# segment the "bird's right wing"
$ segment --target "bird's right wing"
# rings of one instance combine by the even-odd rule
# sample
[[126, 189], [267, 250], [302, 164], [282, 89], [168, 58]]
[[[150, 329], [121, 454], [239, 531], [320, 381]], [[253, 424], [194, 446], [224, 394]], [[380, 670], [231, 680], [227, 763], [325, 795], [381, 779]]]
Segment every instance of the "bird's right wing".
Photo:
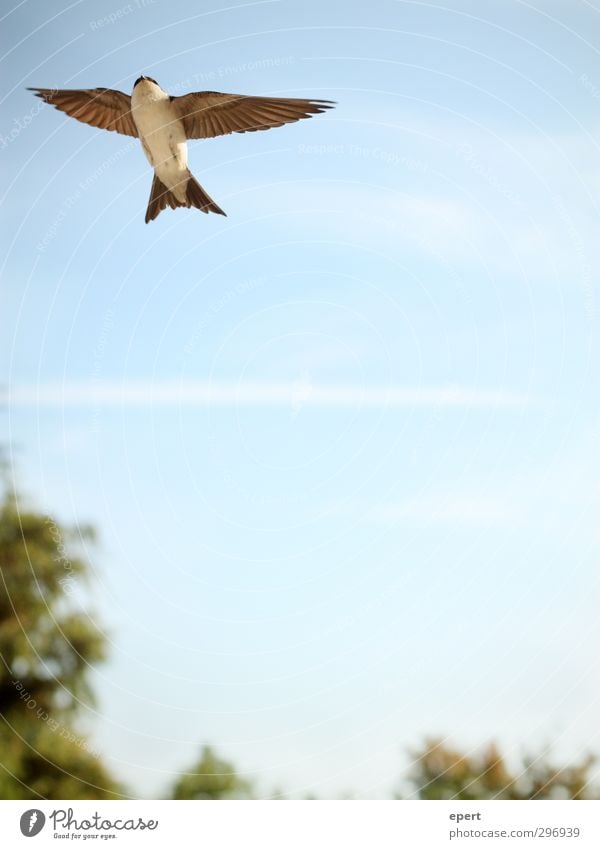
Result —
[[183, 122], [187, 138], [192, 139], [207, 138], [239, 132], [265, 130], [310, 117], [333, 107], [333, 102], [325, 100], [313, 100], [301, 98], [279, 98], [261, 97], [205, 91], [189, 93], [178, 97], [173, 97], [171, 101]]
[[63, 90], [39, 88], [30, 88], [36, 95], [66, 114], [78, 120], [98, 128], [116, 132], [127, 135], [137, 137], [138, 133], [131, 112], [131, 100], [130, 96], [116, 90], [102, 88]]

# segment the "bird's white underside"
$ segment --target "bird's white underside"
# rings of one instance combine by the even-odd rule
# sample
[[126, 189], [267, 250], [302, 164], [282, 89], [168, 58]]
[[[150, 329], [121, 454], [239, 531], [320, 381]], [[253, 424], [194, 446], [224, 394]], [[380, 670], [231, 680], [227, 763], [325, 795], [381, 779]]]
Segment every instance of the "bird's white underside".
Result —
[[182, 121], [178, 117], [167, 93], [158, 86], [147, 79], [134, 86], [131, 99], [132, 114], [145, 155], [161, 181], [176, 197], [179, 201], [185, 201], [188, 172], [187, 141]]

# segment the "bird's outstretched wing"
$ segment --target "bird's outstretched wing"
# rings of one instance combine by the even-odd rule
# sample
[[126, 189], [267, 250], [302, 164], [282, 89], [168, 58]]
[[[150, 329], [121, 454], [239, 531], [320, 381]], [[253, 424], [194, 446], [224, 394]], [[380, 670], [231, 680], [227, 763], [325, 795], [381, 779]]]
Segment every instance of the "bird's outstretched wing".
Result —
[[275, 98], [248, 96], [207, 91], [190, 93], [177, 97], [173, 97], [171, 101], [183, 121], [186, 134], [189, 139], [208, 138], [238, 132], [265, 130], [310, 117], [334, 106], [333, 101], [292, 98]]
[[105, 88], [63, 90], [39, 88], [30, 88], [36, 95], [66, 114], [78, 120], [98, 128], [116, 132], [127, 135], [137, 137], [138, 133], [131, 112], [131, 97], [122, 92]]

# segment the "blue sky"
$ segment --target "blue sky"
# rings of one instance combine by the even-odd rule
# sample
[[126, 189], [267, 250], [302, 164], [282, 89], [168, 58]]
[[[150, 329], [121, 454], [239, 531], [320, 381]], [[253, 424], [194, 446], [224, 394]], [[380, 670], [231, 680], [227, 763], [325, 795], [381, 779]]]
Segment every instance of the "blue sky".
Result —
[[[100, 545], [89, 553], [96, 574], [92, 609], [111, 640], [110, 663], [93, 673], [100, 704], [88, 724], [115, 772], [140, 793], [159, 795], [204, 741], [211, 743], [270, 788], [332, 796], [348, 789], [365, 798], [389, 795], [406, 760], [403, 749], [436, 732], [468, 748], [495, 737], [512, 753], [552, 740], [566, 760], [600, 744], [598, 737], [598, 313], [600, 154], [600, 9], [590, 2], [317, 3], [286, 0], [232, 5], [109, 1], [17, 5], [3, 20], [5, 85], [0, 140], [4, 169], [1, 371], [9, 396], [0, 438], [11, 445], [20, 487], [39, 506], [66, 521], [92, 521], [100, 530]], [[174, 93], [201, 89], [334, 99], [336, 111], [279, 130], [190, 143], [191, 169], [228, 218], [178, 210], [143, 224], [152, 173], [133, 140], [80, 125], [35, 100], [25, 86], [130, 88], [143, 72]]]

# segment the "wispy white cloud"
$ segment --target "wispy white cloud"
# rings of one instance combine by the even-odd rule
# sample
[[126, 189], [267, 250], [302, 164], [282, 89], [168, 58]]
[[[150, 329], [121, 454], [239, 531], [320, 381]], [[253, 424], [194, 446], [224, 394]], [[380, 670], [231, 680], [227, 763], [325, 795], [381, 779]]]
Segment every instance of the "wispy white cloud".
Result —
[[351, 518], [355, 522], [393, 527], [409, 523], [410, 527], [426, 528], [437, 526], [470, 526], [497, 527], [514, 525], [524, 518], [526, 505], [521, 502], [516, 503], [507, 491], [492, 492], [464, 484], [452, 487], [433, 487], [392, 500], [371, 502], [362, 500], [341, 501], [330, 504], [326, 512], [327, 516]]
[[443, 494], [432, 494], [419, 498], [408, 499], [404, 501], [379, 505], [371, 509], [367, 515], [370, 520], [387, 524], [394, 524], [406, 521], [419, 525], [460, 524], [483, 526], [511, 524], [518, 518], [518, 514], [508, 501], [488, 495], [466, 496], [462, 493]]
[[392, 527], [406, 524], [419, 528], [454, 526], [513, 529], [524, 527], [544, 537], [553, 532], [562, 539], [576, 538], [590, 547], [597, 548], [600, 538], [594, 517], [598, 515], [600, 492], [598, 488], [598, 427], [594, 426], [579, 432], [561, 456], [523, 469], [519, 467], [491, 475], [484, 480], [461, 480], [452, 484], [438, 485], [434, 483], [420, 491], [373, 503], [362, 501], [334, 503], [327, 512], [331, 515], [351, 516], [354, 520]]
[[319, 209], [326, 220], [323, 232], [326, 237], [351, 241], [356, 239], [374, 246], [406, 244], [416, 245], [440, 258], [465, 259], [466, 245], [482, 240], [485, 230], [480, 213], [462, 200], [443, 196], [408, 192], [399, 188], [339, 181], [321, 184], [317, 192], [312, 184], [295, 183], [293, 194], [285, 194], [279, 185], [262, 189], [259, 202], [268, 214], [270, 192], [277, 192], [277, 205], [282, 210], [287, 206], [287, 214]]
[[119, 406], [123, 405], [158, 406], [281, 406], [296, 408], [300, 393], [303, 406], [330, 407], [369, 407], [510, 408], [530, 406], [535, 402], [529, 396], [500, 389], [490, 389], [452, 385], [425, 387], [391, 386], [323, 385], [296, 381], [286, 382], [273, 382], [181, 381], [162, 381], [86, 382], [42, 383], [38, 385], [16, 385], [5, 393], [4, 402], [12, 406]]
[[[281, 185], [263, 186], [256, 202], [264, 207], [265, 215], [274, 205], [289, 213], [319, 210], [323, 237], [357, 241], [379, 248], [418, 248], [422, 254], [464, 269], [476, 267], [546, 282], [555, 275], [566, 285], [574, 282], [589, 287], [588, 278], [600, 269], [600, 246], [596, 237], [598, 168], [598, 126], [576, 132], [504, 131], [497, 137], [487, 128], [470, 128], [466, 141], [464, 124], [443, 127], [443, 145], [439, 139], [439, 128], [415, 117], [419, 138], [428, 140], [421, 150], [411, 147], [407, 155], [423, 161], [424, 170], [417, 170], [418, 185], [409, 169], [391, 166], [373, 183], [367, 183], [368, 163], [377, 162], [378, 147], [346, 148], [329, 156], [352, 164], [346, 182], [342, 177], [328, 181], [295, 183], [291, 192]], [[434, 170], [443, 176], [435, 183], [430, 179]], [[362, 157], [352, 156], [352, 149], [364, 151]]]

